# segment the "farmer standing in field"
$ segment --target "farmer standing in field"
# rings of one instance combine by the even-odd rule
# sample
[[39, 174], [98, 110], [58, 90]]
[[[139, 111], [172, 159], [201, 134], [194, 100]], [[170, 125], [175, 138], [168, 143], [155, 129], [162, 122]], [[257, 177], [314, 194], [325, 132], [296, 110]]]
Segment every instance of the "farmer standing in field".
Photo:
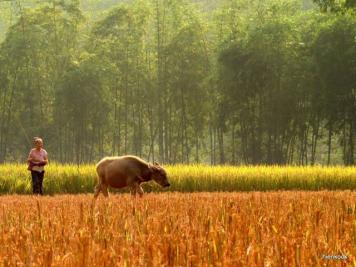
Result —
[[34, 140], [34, 146], [35, 146], [30, 152], [27, 161], [29, 165], [28, 166], [28, 170], [30, 170], [32, 179], [33, 194], [38, 194], [43, 195], [43, 184], [44, 172], [44, 167], [48, 162], [48, 158], [46, 150], [43, 149], [43, 141], [42, 139], [38, 137], [34, 137], [33, 142]]

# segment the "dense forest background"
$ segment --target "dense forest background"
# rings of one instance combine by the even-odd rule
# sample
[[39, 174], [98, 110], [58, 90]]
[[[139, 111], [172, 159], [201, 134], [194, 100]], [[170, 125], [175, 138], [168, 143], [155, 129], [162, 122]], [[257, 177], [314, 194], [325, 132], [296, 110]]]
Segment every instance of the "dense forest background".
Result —
[[356, 1], [315, 0], [311, 1], [281, 0], [139, 0], [125, 1], [103, 0], [26, 0], [0, 1], [0, 162], [23, 161], [27, 156], [33, 136], [42, 136], [51, 160], [61, 162], [95, 162], [105, 155], [135, 154], [149, 160], [156, 160], [166, 163], [187, 163], [202, 162], [214, 164], [355, 164], [356, 120]]

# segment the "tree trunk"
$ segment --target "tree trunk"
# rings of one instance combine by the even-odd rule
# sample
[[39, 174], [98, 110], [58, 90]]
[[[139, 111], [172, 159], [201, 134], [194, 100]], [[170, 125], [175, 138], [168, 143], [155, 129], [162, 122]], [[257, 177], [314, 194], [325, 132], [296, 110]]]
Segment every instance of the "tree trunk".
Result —
[[235, 146], [236, 148], [235, 141], [235, 125], [236, 124], [232, 123], [232, 130], [231, 128], [232, 136], [232, 146], [231, 150], [232, 148], [231, 162], [233, 165], [236, 164], [236, 158], [235, 151], [236, 153], [235, 148], [236, 150]]
[[128, 54], [128, 49], [126, 49], [126, 64], [125, 83], [125, 100], [124, 121], [124, 153], [127, 154], [127, 150], [128, 132], [128, 93]]
[[347, 165], [348, 165], [348, 159], [347, 150], [347, 146], [346, 129], [346, 114], [344, 114], [343, 127], [343, 140], [342, 138], [343, 142], [343, 154], [344, 164]]
[[331, 149], [332, 132], [333, 131], [332, 128], [332, 124], [330, 123], [329, 122], [328, 133], [328, 143], [327, 141], [328, 148], [327, 163], [327, 165], [330, 165]]
[[[158, 0], [156, 0], [156, 10], [157, 44], [157, 90], [156, 94], [158, 103], [158, 138], [159, 156], [161, 161], [164, 162], [164, 153], [163, 140], [164, 136], [163, 129], [163, 118], [162, 95], [161, 97], [162, 89], [162, 55], [163, 55], [161, 50], [162, 42], [161, 30], [160, 13]], [[161, 23], [164, 24], [164, 21]]]
[[117, 110], [118, 92], [118, 82], [116, 79], [115, 86], [115, 90], [114, 107], [114, 118], [112, 130], [112, 139], [113, 137], [112, 144], [112, 155], [115, 155], [116, 151], [116, 147], [117, 143], [116, 144], [117, 132]]
[[351, 118], [350, 122], [349, 137], [349, 161], [350, 165], [354, 165], [355, 164], [354, 153], [354, 122]]
[[220, 164], [225, 164], [225, 160], [224, 143], [224, 138], [223, 131], [220, 126], [217, 131], [218, 137], [219, 150], [220, 160]]
[[317, 117], [315, 124], [313, 126], [312, 140], [311, 157], [311, 165], [313, 166], [315, 163], [316, 155], [316, 151], [317, 143], [319, 136], [319, 131], [320, 125], [319, 120]]
[[215, 165], [214, 149], [213, 140], [213, 128], [211, 124], [209, 126], [210, 145], [210, 159], [211, 165]]
[[8, 135], [10, 131], [10, 124], [12, 115], [14, 96], [15, 96], [16, 86], [17, 72], [16, 70], [13, 83], [9, 101], [7, 112], [7, 118], [5, 123], [4, 124], [4, 133], [2, 137], [2, 145], [0, 153], [0, 161], [2, 161], [2, 162], [6, 160], [7, 149], [8, 141]]
[[195, 155], [196, 153], [195, 158], [195, 162], [198, 163], [199, 163], [200, 160], [199, 155], [199, 139], [198, 132], [196, 129], [195, 142], [195, 149], [196, 147]]

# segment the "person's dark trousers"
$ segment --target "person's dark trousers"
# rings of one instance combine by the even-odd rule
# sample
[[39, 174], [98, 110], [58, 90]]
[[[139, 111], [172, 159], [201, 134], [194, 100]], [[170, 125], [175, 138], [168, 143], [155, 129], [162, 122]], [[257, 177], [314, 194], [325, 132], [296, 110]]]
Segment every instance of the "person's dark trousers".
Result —
[[35, 171], [31, 171], [32, 181], [33, 190], [33, 194], [38, 194], [43, 195], [43, 185], [44, 171], [40, 172]]

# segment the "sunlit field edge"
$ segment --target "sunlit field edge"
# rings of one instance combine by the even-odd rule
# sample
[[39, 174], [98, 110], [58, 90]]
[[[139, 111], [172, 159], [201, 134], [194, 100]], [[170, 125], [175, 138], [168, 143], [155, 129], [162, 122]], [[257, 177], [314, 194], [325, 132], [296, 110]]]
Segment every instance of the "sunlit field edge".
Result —
[[[168, 165], [165, 166], [171, 186], [167, 189], [163, 189], [153, 182], [145, 183], [144, 188], [145, 192], [158, 192], [162, 191], [181, 192], [231, 192], [254, 191], [293, 190], [356, 190], [356, 166], [349, 167], [337, 166], [328, 167], [324, 166], [224, 166], [194, 165]], [[65, 165], [53, 163], [46, 167], [44, 183], [44, 190], [46, 194], [61, 194], [92, 193], [97, 180], [95, 165]], [[31, 193], [31, 182], [30, 173], [24, 164], [2, 164], [0, 167], [0, 194], [27, 194]], [[119, 190], [116, 192], [127, 192], [127, 190]]]

